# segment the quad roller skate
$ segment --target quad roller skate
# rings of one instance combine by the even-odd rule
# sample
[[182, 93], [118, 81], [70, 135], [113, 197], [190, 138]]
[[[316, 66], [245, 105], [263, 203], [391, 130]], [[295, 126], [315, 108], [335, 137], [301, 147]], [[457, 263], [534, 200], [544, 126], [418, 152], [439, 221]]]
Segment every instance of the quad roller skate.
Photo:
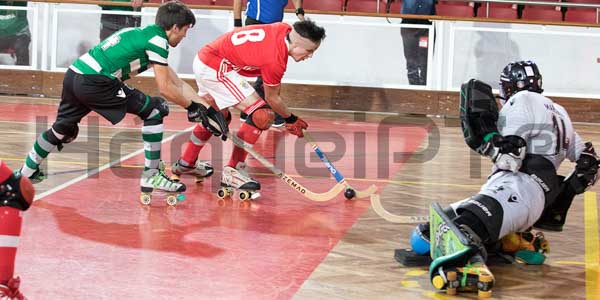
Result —
[[501, 251], [506, 254], [512, 255], [515, 261], [519, 263], [534, 265], [540, 265], [544, 263], [546, 256], [545, 256], [550, 250], [549, 243], [542, 232], [530, 230], [523, 232], [510, 233], [501, 239]]
[[217, 195], [219, 198], [219, 204], [224, 203], [225, 198], [229, 197], [240, 201], [241, 205], [249, 202], [248, 201], [257, 199], [260, 195], [260, 193], [256, 191], [260, 190], [260, 183], [248, 176], [247, 172], [245, 170], [245, 163], [239, 162], [235, 169], [229, 166], [225, 166], [222, 173], [221, 184], [221, 188], [217, 191]]
[[141, 189], [140, 202], [144, 205], [150, 205], [153, 194], [165, 196], [167, 204], [170, 206], [175, 206], [179, 202], [185, 200], [185, 195], [182, 193], [186, 190], [186, 186], [182, 183], [171, 180], [164, 172], [164, 162], [161, 161], [158, 169], [150, 169], [143, 171], [141, 179]]
[[493, 275], [485, 264], [483, 258], [479, 255], [475, 255], [469, 259], [469, 262], [465, 265], [461, 267], [453, 267], [445, 268], [441, 266], [437, 269], [437, 273], [431, 279], [432, 284], [436, 289], [445, 290], [448, 295], [456, 295], [458, 291], [463, 292], [477, 292], [479, 298], [491, 298], [494, 281], [494, 277]]
[[484, 254], [485, 250], [480, 245], [475, 234], [469, 231], [469, 228], [461, 227], [461, 229], [448, 217], [437, 203], [433, 203], [430, 210], [431, 253], [432, 262], [429, 269], [430, 279], [433, 286], [437, 289], [442, 290], [446, 290], [446, 293], [452, 295], [464, 291], [470, 292], [477, 291], [480, 298], [487, 298], [491, 297], [495, 279], [485, 263]]
[[196, 183], [200, 183], [204, 181], [204, 178], [211, 176], [214, 172], [214, 169], [210, 163], [203, 161], [197, 161], [194, 167], [187, 167], [182, 165], [179, 160], [172, 164], [171, 171], [172, 173], [171, 180], [180, 181], [181, 176], [185, 175], [194, 176]]
[[[42, 168], [38, 168], [29, 178], [29, 180], [33, 183], [31, 184], [36, 184], [41, 182], [47, 179], [47, 175], [40, 169]], [[20, 175], [22, 172], [22, 170], [18, 170], [13, 173], [16, 175]]]
[[8, 280], [8, 282], [4, 283], [0, 283], [0, 299], [7, 299], [24, 300], [26, 299], [24, 295], [19, 291], [20, 282], [20, 278], [19, 277], [15, 277]]

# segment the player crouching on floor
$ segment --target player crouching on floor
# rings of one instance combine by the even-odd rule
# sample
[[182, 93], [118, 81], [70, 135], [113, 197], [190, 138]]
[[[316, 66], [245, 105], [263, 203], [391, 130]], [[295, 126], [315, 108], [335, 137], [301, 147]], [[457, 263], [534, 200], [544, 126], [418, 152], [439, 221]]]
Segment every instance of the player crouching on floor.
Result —
[[[460, 255], [447, 250], [460, 243], [445, 238], [445, 232], [438, 231], [449, 226], [420, 224], [411, 235], [411, 245], [415, 254], [426, 255], [431, 253], [430, 278], [437, 289], [457, 288], [449, 285], [447, 275], [452, 269], [463, 275], [487, 273], [491, 274], [485, 265], [487, 255], [486, 250], [499, 243], [505, 252], [516, 253], [517, 259], [534, 264], [542, 264], [545, 256], [537, 254], [547, 251], [547, 244], [542, 235], [531, 233], [531, 226], [554, 231], [562, 231], [568, 210], [575, 195], [582, 193], [596, 182], [599, 162], [591, 142], [584, 143], [574, 129], [566, 109], [542, 95], [542, 77], [536, 64], [530, 61], [509, 62], [500, 75], [500, 96], [502, 107], [499, 111], [490, 86], [474, 79], [462, 85], [460, 115], [465, 140], [469, 147], [482, 155], [490, 158], [494, 164], [492, 173], [477, 195], [452, 204], [441, 212], [459, 231], [457, 237], [466, 236], [468, 249]], [[556, 171], [565, 159], [576, 162], [574, 170], [567, 178], [557, 175]], [[469, 289], [460, 282], [458, 289]]]

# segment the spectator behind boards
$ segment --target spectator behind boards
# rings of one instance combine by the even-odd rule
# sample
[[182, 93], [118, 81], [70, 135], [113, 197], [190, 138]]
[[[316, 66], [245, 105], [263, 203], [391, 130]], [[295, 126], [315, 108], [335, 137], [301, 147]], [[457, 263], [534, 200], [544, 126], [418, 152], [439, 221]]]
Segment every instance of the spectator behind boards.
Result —
[[[404, 54], [407, 65], [407, 76], [410, 85], [426, 85], [427, 75], [427, 70], [428, 48], [429, 42], [428, 40], [429, 30], [425, 28], [407, 28], [401, 27], [401, 33], [403, 41]], [[435, 6], [437, 1], [433, 0], [403, 0], [400, 14], [429, 15], [435, 15], [436, 11]], [[402, 24], [424, 24], [429, 25], [432, 23], [428, 20], [418, 19], [402, 19]]]
[[[16, 57], [16, 65], [30, 65], [30, 60], [29, 48], [31, 37], [27, 16], [27, 10], [16, 10], [2, 9], [0, 12], [0, 52], [8, 52], [14, 57]], [[27, 7], [27, 1], [0, 1], [0, 6], [18, 6]]]

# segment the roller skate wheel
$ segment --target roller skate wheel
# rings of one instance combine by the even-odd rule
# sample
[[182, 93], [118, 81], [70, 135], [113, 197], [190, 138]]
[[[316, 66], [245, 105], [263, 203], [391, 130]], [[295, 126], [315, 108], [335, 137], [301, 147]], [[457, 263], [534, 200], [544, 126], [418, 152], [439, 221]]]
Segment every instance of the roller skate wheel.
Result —
[[217, 196], [221, 199], [223, 199], [228, 196], [229, 196], [229, 190], [224, 188], [220, 188], [217, 192]]
[[166, 197], [166, 201], [169, 206], [174, 206], [176, 205], [178, 201], [177, 202], [177, 197], [173, 195], [169, 195]]
[[481, 298], [491, 298], [492, 294], [492, 291], [491, 290], [487, 291], [478, 290], [478, 297]]
[[456, 295], [457, 293], [457, 288], [459, 285], [459, 283], [457, 281], [457, 274], [455, 271], [451, 271], [447, 273], [447, 280], [448, 280], [446, 289], [446, 293], [450, 295]]
[[140, 200], [141, 204], [145, 205], [149, 205], [151, 203], [152, 199], [151, 195], [148, 193], [142, 193], [140, 196]]
[[246, 191], [240, 191], [238, 195], [239, 199], [242, 201], [249, 200], [251, 195], [250, 196], [250, 192]]
[[204, 177], [196, 177], [195, 179], [195, 183], [202, 183], [204, 181]]
[[479, 281], [485, 283], [489, 283], [493, 282], [493, 277], [487, 274], [480, 274], [479, 277]]
[[178, 194], [176, 197], [178, 202], [179, 200], [180, 202], [185, 200], [186, 198], [185, 194]]
[[170, 178], [172, 181], [179, 182], [180, 180], [180, 176], [179, 176], [175, 174], [174, 174], [173, 175], [172, 174]]
[[436, 289], [441, 290], [443, 289], [446, 283], [442, 276], [438, 275], [435, 275], [432, 280], [432, 284]]

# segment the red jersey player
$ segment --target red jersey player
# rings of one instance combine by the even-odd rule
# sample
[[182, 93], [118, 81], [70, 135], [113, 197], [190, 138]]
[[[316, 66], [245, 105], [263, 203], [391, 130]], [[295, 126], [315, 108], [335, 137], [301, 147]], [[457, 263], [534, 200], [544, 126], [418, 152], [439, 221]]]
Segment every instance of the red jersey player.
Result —
[[[298, 62], [310, 58], [320, 45], [325, 36], [325, 30], [310, 20], [303, 20], [290, 25], [283, 23], [247, 26], [224, 34], [211, 43], [200, 49], [193, 63], [193, 69], [199, 90], [198, 94], [204, 97], [231, 119], [226, 108], [236, 107], [249, 116], [236, 133], [239, 138], [250, 144], [255, 144], [262, 131], [268, 129], [273, 121], [273, 111], [284, 117], [286, 128], [293, 134], [303, 138], [302, 130], [308, 127], [307, 123], [290, 112], [280, 96], [281, 81], [287, 67], [288, 56]], [[196, 162], [199, 152], [211, 135], [203, 126], [196, 126], [184, 150], [182, 157], [171, 168], [175, 175], [189, 174], [198, 177], [210, 176], [214, 169], [206, 162]], [[241, 148], [235, 147], [228, 163], [223, 170], [221, 181], [222, 187], [253, 192], [260, 189], [260, 184], [248, 176], [244, 170], [247, 153]], [[243, 76], [259, 76], [263, 77], [266, 99], [261, 98]]]
[[19, 288], [20, 281], [18, 277], [13, 278], [14, 266], [15, 259], [18, 241], [20, 235], [22, 218], [21, 212], [27, 210], [32, 202], [34, 195], [34, 189], [29, 179], [18, 174], [16, 176], [4, 162], [0, 160], [0, 299], [24, 299], [24, 296], [20, 293]]

